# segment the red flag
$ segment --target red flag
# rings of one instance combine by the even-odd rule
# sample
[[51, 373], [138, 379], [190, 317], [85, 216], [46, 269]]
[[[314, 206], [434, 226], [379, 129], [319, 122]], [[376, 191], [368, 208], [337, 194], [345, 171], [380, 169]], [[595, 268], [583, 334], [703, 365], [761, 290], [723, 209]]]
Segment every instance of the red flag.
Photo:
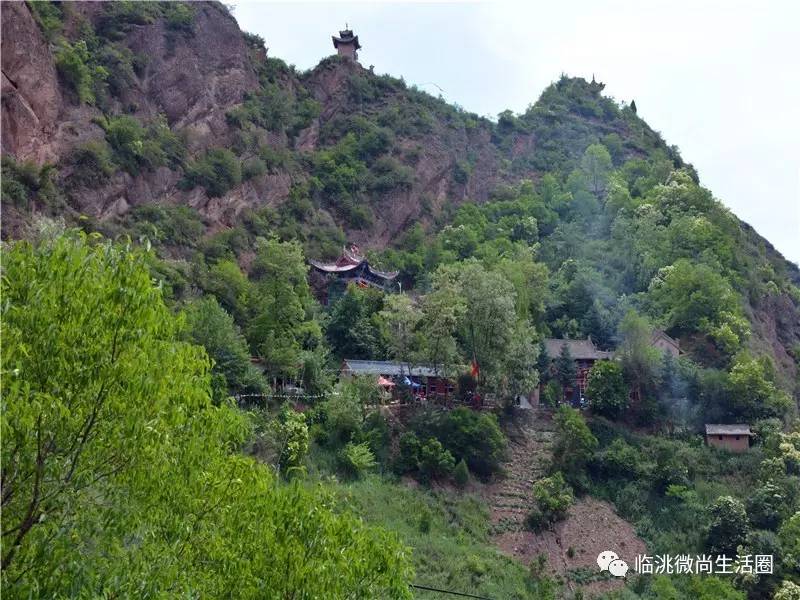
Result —
[[478, 378], [480, 372], [480, 368], [478, 362], [474, 359], [471, 364], [471, 374], [473, 378]]

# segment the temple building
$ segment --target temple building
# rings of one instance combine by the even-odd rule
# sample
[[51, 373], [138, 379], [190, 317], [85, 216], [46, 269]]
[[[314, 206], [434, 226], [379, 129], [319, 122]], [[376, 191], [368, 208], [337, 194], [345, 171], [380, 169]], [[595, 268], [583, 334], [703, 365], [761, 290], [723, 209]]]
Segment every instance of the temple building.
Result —
[[353, 30], [347, 29], [339, 31], [339, 36], [332, 36], [333, 44], [337, 51], [338, 55], [357, 61], [358, 59], [357, 52], [361, 47], [359, 43], [358, 36], [353, 34]]
[[590, 338], [585, 339], [556, 339], [548, 338], [543, 341], [544, 348], [552, 365], [560, 355], [563, 347], [567, 348], [572, 359], [575, 363], [575, 383], [565, 389], [565, 396], [577, 404], [584, 397], [588, 382], [588, 374], [595, 362], [599, 360], [609, 360], [613, 358], [613, 352], [600, 350], [596, 347]]
[[386, 292], [393, 290], [398, 272], [384, 272], [371, 267], [366, 257], [361, 254], [359, 248], [351, 244], [348, 248], [344, 248], [342, 254], [335, 262], [327, 263], [315, 260], [308, 260], [312, 268], [312, 273], [321, 285], [314, 286], [325, 288], [323, 301], [327, 304], [332, 303], [337, 297], [343, 293], [347, 286], [351, 282], [360, 287], [373, 287]]

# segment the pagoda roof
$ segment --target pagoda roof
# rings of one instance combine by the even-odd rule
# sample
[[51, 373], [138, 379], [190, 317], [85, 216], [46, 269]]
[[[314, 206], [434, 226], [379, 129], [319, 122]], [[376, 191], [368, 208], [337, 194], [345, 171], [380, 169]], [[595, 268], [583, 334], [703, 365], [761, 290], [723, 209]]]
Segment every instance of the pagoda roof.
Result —
[[356, 50], [361, 48], [357, 35], [354, 35], [352, 30], [347, 29], [339, 31], [339, 37], [335, 36], [332, 36], [333, 46], [337, 49], [339, 44], [354, 44]]
[[386, 272], [371, 268], [365, 256], [361, 255], [356, 247], [351, 246], [350, 248], [344, 248], [341, 256], [334, 263], [327, 263], [320, 261], [309, 259], [309, 263], [314, 267], [319, 270], [326, 273], [346, 273], [355, 270], [364, 265], [371, 274], [383, 279], [392, 280], [400, 273], [397, 271]]

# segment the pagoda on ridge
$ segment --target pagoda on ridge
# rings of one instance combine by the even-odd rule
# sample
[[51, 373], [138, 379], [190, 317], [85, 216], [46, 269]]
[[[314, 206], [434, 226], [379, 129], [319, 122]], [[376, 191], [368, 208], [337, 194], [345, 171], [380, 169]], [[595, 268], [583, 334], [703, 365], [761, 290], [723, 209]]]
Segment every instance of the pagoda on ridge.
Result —
[[337, 51], [338, 55], [356, 61], [358, 60], [357, 52], [361, 47], [359, 43], [358, 36], [353, 34], [353, 30], [347, 29], [339, 31], [339, 36], [332, 36], [333, 44]]

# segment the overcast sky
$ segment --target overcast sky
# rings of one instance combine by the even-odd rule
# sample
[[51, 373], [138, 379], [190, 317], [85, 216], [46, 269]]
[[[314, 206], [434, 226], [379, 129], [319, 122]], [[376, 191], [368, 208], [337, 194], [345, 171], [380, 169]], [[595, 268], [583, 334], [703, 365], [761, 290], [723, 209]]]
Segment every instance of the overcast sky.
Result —
[[305, 70], [334, 52], [330, 37], [347, 22], [363, 44], [359, 56], [362, 65], [396, 76], [474, 112], [493, 118], [504, 109], [520, 112], [537, 99], [545, 87], [564, 73], [605, 82], [605, 93], [623, 101], [636, 100], [639, 115], [682, 151], [683, 158], [697, 167], [702, 183], [742, 219], [752, 225], [789, 259], [800, 263], [800, 2], [784, 1], [589, 1], [562, 0], [557, 2], [382, 3], [235, 2], [234, 13], [242, 29], [262, 35], [271, 54]]

